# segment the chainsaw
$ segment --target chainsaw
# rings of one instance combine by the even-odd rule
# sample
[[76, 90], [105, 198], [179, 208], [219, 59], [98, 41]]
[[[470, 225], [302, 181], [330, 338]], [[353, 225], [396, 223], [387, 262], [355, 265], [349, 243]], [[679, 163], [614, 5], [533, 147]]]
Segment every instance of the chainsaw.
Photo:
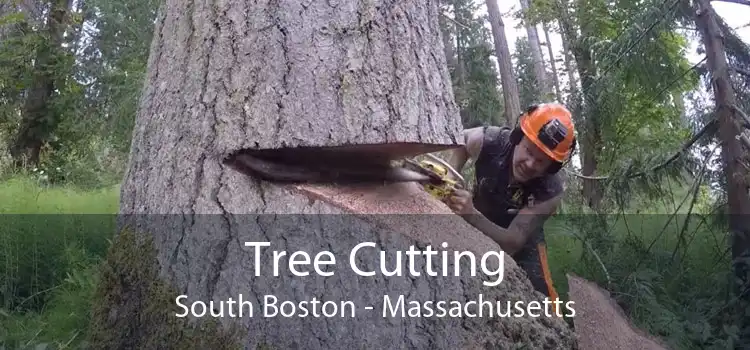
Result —
[[429, 180], [421, 181], [423, 187], [428, 193], [442, 201], [446, 201], [449, 196], [457, 189], [462, 189], [467, 187], [463, 176], [444, 160], [432, 154], [424, 154], [430, 159], [419, 161], [412, 159], [403, 159], [403, 166], [404, 168], [429, 176]]
[[245, 150], [234, 153], [225, 159], [224, 163], [243, 174], [271, 182], [291, 183], [354, 184], [362, 184], [402, 182], [418, 182], [429, 194], [444, 202], [457, 189], [466, 188], [464, 177], [444, 160], [432, 154], [425, 154], [426, 159], [407, 158], [394, 160], [360, 152], [349, 152], [341, 148], [300, 147], [302, 148], [256, 150]]

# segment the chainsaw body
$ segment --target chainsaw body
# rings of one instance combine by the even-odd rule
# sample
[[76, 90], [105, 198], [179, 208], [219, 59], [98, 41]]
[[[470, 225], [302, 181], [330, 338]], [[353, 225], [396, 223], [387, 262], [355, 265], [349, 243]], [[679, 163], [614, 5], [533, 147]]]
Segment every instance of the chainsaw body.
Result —
[[443, 165], [439, 160], [423, 160], [419, 161], [409, 160], [404, 164], [406, 168], [429, 176], [430, 180], [422, 182], [423, 188], [433, 196], [442, 201], [445, 202], [455, 190], [464, 187], [463, 181], [458, 181], [450, 177], [449, 168], [447, 165]]

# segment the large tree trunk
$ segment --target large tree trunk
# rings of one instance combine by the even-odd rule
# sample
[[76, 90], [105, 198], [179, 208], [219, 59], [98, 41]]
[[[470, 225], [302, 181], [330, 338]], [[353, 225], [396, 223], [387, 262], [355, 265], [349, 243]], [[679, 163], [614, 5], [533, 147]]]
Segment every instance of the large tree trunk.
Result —
[[[184, 332], [185, 320], [174, 316], [184, 310], [174, 307], [176, 295], [187, 294], [184, 304], [242, 298], [254, 304], [254, 317], [224, 318], [220, 320], [241, 330], [230, 338], [249, 349], [265, 343], [273, 348], [359, 348], [363, 343], [378, 348], [472, 348], [490, 346], [509, 348], [516, 343], [527, 343], [533, 348], [573, 348], [574, 336], [561, 318], [535, 317], [420, 318], [382, 315], [385, 294], [397, 301], [401, 294], [412, 301], [482, 299], [501, 303], [542, 299], [511, 258], [486, 261], [492, 267], [504, 263], [504, 282], [493, 288], [481, 284], [492, 277], [471, 277], [465, 257], [459, 264], [462, 277], [429, 277], [421, 260], [411, 268], [404, 259], [401, 271], [418, 270], [420, 276], [360, 276], [350, 266], [349, 254], [358, 243], [376, 242], [360, 252], [356, 265], [366, 271], [379, 269], [378, 250], [385, 250], [387, 269], [394, 266], [395, 250], [431, 246], [482, 253], [500, 248], [413, 183], [351, 187], [338, 186], [284, 185], [248, 177], [221, 164], [223, 157], [241, 149], [287, 150], [298, 146], [321, 147], [370, 144], [360, 155], [364, 159], [377, 150], [391, 158], [452, 147], [460, 142], [460, 119], [454, 102], [438, 25], [436, 2], [380, 1], [333, 7], [325, 2], [288, 2], [250, 5], [238, 0], [214, 4], [184, 0], [168, 0], [157, 22], [141, 105], [134, 132], [130, 164], [123, 183], [121, 200], [122, 226], [143, 234], [136, 241], [128, 230], [120, 235], [105, 266], [93, 319], [95, 348], [174, 348], [200, 339], [205, 348], [226, 347], [228, 328], [208, 328], [191, 336]], [[346, 317], [264, 317], [262, 305], [268, 295], [297, 303], [312, 300], [341, 302], [349, 299], [356, 304], [356, 318], [350, 318], [346, 307]], [[322, 270], [335, 272], [327, 278], [310, 267], [294, 268], [312, 272], [307, 277], [293, 276], [285, 262], [298, 256], [283, 256], [278, 276], [274, 276], [272, 250], [305, 251], [313, 257], [324, 249], [333, 253], [336, 261]], [[269, 242], [260, 259], [244, 242]], [[454, 264], [447, 265], [449, 276], [453, 274]], [[150, 257], [149, 237], [155, 249]]]
[[486, 4], [494, 40], [494, 45], [500, 73], [503, 90], [505, 113], [506, 120], [509, 126], [513, 126], [517, 118], [521, 112], [519, 92], [516, 79], [513, 73], [511, 57], [504, 29], [504, 25], [498, 5], [497, 0], [486, 0]]
[[698, 0], [696, 11], [696, 25], [700, 31], [706, 54], [706, 62], [710, 73], [718, 123], [718, 133], [722, 148], [722, 155], [726, 185], [729, 230], [732, 236], [731, 242], [735, 292], [741, 304], [736, 307], [741, 325], [739, 344], [750, 344], [750, 321], [745, 310], [750, 306], [750, 295], [747, 291], [750, 287], [750, 265], [746, 262], [750, 254], [750, 222], [747, 218], [750, 213], [750, 195], [748, 191], [748, 172], [743, 164], [748, 164], [748, 149], [744, 149], [737, 136], [742, 135], [741, 120], [736, 114], [737, 103], [734, 90], [731, 84], [729, 69], [721, 30], [717, 22], [717, 16], [709, 1]]
[[[548, 78], [542, 53], [540, 41], [537, 28], [533, 23], [526, 23], [525, 26], [529, 44], [532, 55], [532, 59], [536, 80], [540, 87], [541, 96], [540, 97], [542, 101], [550, 101], [552, 97], [551, 88]], [[520, 0], [521, 7], [524, 14], [528, 11], [530, 6], [528, 0]]]

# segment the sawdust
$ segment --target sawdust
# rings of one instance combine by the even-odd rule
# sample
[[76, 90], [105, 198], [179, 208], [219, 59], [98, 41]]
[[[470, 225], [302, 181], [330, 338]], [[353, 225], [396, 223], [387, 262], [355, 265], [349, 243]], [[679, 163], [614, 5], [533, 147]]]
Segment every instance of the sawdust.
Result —
[[[480, 253], [493, 249], [500, 250], [499, 246], [486, 235], [476, 234], [477, 230], [462, 218], [451, 211], [449, 207], [424, 191], [420, 184], [412, 182], [404, 182], [384, 185], [366, 185], [343, 187], [334, 187], [322, 185], [300, 185], [295, 188], [309, 197], [322, 201], [356, 215], [362, 215], [372, 220], [377, 220], [387, 226], [398, 225], [400, 234], [404, 234], [419, 241], [426, 242], [436, 245], [446, 242], [453, 249], [465, 249]], [[406, 220], [409, 215], [414, 216], [414, 220]]]
[[567, 274], [569, 289], [569, 299], [575, 302], [574, 308], [576, 312], [574, 319], [576, 336], [578, 340], [579, 349], [583, 350], [618, 349], [629, 350], [633, 349], [652, 350], [664, 350], [669, 349], [663, 343], [655, 339], [633, 325], [616, 302], [610, 297], [608, 292], [595, 284], [573, 274]]

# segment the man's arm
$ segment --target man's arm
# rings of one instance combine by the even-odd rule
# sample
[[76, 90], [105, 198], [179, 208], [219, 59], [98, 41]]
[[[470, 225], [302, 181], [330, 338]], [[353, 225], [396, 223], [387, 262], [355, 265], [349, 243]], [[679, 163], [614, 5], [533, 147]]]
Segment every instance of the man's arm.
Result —
[[512, 255], [519, 251], [530, 237], [542, 227], [544, 223], [558, 208], [562, 199], [562, 195], [558, 195], [550, 199], [539, 203], [531, 207], [526, 207], [520, 210], [507, 229], [501, 227], [494, 224], [472, 206], [472, 213], [468, 214], [463, 214], [464, 219], [473, 226], [498, 243], [505, 252]]
[[467, 161], [470, 159], [476, 160], [482, 148], [484, 135], [484, 131], [482, 127], [477, 127], [475, 128], [465, 129], [462, 134], [464, 138], [464, 146], [458, 148], [452, 151], [450, 155], [446, 161], [457, 171], [460, 173], [463, 169]]

